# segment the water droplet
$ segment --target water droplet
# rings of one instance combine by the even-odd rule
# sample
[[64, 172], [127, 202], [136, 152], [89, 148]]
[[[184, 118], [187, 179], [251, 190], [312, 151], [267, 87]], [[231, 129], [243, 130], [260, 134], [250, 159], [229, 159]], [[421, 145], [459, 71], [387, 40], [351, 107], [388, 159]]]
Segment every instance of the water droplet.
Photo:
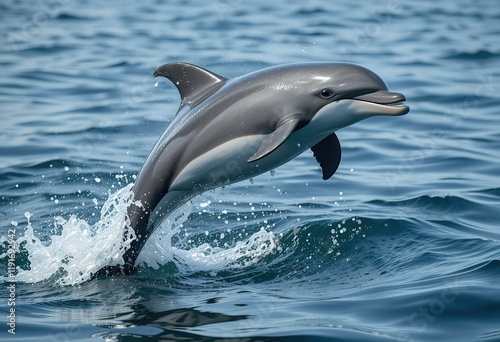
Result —
[[157, 80], [154, 85], [156, 87], [157, 87], [159, 83]]
[[11, 224], [16, 227], [18, 226], [18, 222], [13, 220], [12, 222], [11, 220]]
[[98, 177], [96, 177], [95, 180], [98, 184], [99, 183], [101, 182], [101, 179]]
[[65, 166], [64, 169], [65, 171], [69, 171], [69, 167], [67, 166]]
[[276, 173], [276, 171], [275, 170], [271, 170], [270, 173], [271, 177], [274, 177]]
[[211, 203], [211, 201], [209, 200], [206, 202], [202, 202], [200, 205], [200, 207], [204, 208], [210, 205]]

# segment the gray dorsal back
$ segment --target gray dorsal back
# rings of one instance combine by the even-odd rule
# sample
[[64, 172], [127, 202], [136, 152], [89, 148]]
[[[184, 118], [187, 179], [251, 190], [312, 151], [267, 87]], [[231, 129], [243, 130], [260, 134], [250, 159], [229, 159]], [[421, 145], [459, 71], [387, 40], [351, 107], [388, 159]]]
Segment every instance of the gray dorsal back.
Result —
[[226, 83], [227, 79], [198, 66], [187, 63], [178, 62], [174, 62], [163, 65], [154, 71], [154, 77], [159, 76], [164, 76], [174, 83], [180, 93], [181, 101], [179, 111], [186, 105], [192, 108], [217, 91]]

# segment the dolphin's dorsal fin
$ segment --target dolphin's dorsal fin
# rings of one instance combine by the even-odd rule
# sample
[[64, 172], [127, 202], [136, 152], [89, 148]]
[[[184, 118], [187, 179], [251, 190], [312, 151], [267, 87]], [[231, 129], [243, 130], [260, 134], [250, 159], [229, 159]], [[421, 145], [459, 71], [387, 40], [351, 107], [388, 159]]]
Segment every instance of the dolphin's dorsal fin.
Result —
[[276, 130], [267, 136], [261, 144], [257, 152], [251, 157], [246, 162], [253, 162], [258, 160], [264, 157], [272, 152], [282, 144], [299, 125], [301, 122], [299, 118], [295, 118], [286, 121], [283, 123], [277, 126]]
[[155, 70], [154, 77], [159, 76], [164, 76], [174, 83], [180, 93], [181, 101], [179, 111], [186, 105], [192, 108], [221, 88], [226, 83], [227, 79], [200, 67], [192, 64], [180, 62], [173, 62], [164, 65]]
[[326, 180], [330, 178], [334, 174], [338, 167], [340, 163], [341, 157], [341, 147], [338, 138], [335, 133], [331, 134], [318, 143], [311, 148], [317, 161], [322, 169], [323, 173], [323, 179]]

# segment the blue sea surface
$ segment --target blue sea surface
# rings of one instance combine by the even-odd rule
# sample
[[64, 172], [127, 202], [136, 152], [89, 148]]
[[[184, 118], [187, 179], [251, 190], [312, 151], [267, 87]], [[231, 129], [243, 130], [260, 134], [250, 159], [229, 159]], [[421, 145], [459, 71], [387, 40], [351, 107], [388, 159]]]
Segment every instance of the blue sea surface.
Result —
[[[11, 0], [0, 3], [0, 283], [0, 341], [225, 341], [500, 341], [500, 7], [498, 1], [273, 1], [214, 0], [160, 1]], [[230, 78], [286, 62], [335, 61], [361, 64], [380, 75], [392, 91], [404, 93], [411, 111], [403, 117], [374, 117], [338, 131], [343, 153], [339, 169], [330, 180], [322, 181], [321, 169], [309, 151], [272, 172], [199, 195], [176, 212], [152, 236], [139, 259], [139, 272], [133, 276], [90, 279], [88, 270], [111, 254], [119, 256], [127, 194], [147, 155], [176, 112], [180, 101], [176, 88], [166, 80], [151, 77], [155, 68], [173, 60], [193, 63]]]

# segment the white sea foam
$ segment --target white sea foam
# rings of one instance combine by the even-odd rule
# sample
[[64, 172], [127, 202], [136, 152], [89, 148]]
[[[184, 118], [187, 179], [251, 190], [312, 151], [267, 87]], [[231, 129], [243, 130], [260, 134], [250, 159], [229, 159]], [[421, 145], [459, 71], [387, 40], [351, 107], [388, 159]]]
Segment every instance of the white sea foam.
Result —
[[[67, 219], [60, 217], [55, 218], [55, 231], [60, 232], [52, 236], [49, 243], [44, 242], [36, 235], [27, 213], [28, 223], [23, 236], [16, 240], [17, 251], [27, 252], [30, 263], [30, 269], [19, 268], [15, 280], [28, 283], [47, 281], [60, 285], [76, 285], [91, 279], [92, 275], [104, 266], [123, 263], [123, 254], [128, 248], [135, 237], [133, 230], [129, 228], [129, 221], [126, 214], [128, 205], [132, 202], [132, 183], [110, 195], [101, 210], [101, 217], [97, 223], [91, 225], [85, 220], [72, 215]], [[173, 261], [181, 272], [191, 272], [204, 271], [216, 273], [222, 269], [247, 267], [274, 250], [276, 246], [274, 235], [263, 228], [245, 240], [236, 242], [224, 248], [213, 247], [208, 243], [202, 243], [198, 246], [188, 245], [183, 243], [172, 245], [173, 237], [180, 232], [191, 211], [192, 205], [186, 204], [171, 215], [160, 225], [148, 240], [137, 261], [137, 265], [146, 265], [156, 269], [160, 266]], [[182, 241], [178, 234], [175, 241]]]
[[51, 236], [51, 242], [47, 245], [38, 238], [28, 216], [28, 222], [24, 236], [18, 238], [16, 242], [17, 248], [27, 252], [30, 263], [30, 269], [26, 270], [18, 267], [18, 272], [15, 279], [18, 281], [31, 283], [52, 280], [61, 285], [75, 285], [89, 280], [94, 273], [104, 266], [123, 263], [123, 254], [135, 237], [134, 232], [128, 228], [128, 219], [126, 215], [126, 209], [132, 198], [131, 184], [110, 195], [101, 210], [101, 219], [93, 225], [84, 220], [72, 215], [67, 219], [56, 217], [54, 223], [56, 230], [61, 233]]
[[[213, 246], [206, 242], [196, 246], [185, 242], [186, 238], [181, 235], [181, 230], [192, 209], [192, 204], [188, 203], [177, 210], [160, 224], [143, 249], [137, 261], [138, 265], [143, 263], [151, 267], [156, 268], [168, 262], [173, 261], [181, 272], [188, 273], [203, 271], [215, 274], [222, 270], [235, 269], [247, 267], [257, 262], [264, 256], [274, 251], [276, 247], [275, 234], [262, 228], [248, 238], [241, 241], [237, 241], [230, 246], [222, 247]], [[175, 234], [178, 238], [176, 245], [171, 244]], [[199, 207], [206, 207], [205, 203], [201, 203]], [[209, 235], [207, 230], [204, 235]]]
[[[191, 204], [187, 204], [178, 210], [165, 220], [161, 224], [151, 237], [141, 253], [137, 261], [138, 264], [143, 263], [151, 267], [156, 268], [172, 260], [181, 272], [185, 273], [198, 272], [200, 271], [216, 273], [221, 270], [236, 269], [249, 266], [257, 262], [264, 256], [272, 252], [276, 249], [276, 241], [274, 233], [266, 230], [262, 228], [248, 238], [242, 241], [237, 241], [231, 246], [223, 247], [215, 247], [208, 243], [203, 243], [198, 246], [191, 246], [182, 248], [172, 245], [172, 239], [174, 235], [179, 234], [184, 222], [186, 222], [191, 209]], [[185, 245], [182, 237], [179, 245]]]

